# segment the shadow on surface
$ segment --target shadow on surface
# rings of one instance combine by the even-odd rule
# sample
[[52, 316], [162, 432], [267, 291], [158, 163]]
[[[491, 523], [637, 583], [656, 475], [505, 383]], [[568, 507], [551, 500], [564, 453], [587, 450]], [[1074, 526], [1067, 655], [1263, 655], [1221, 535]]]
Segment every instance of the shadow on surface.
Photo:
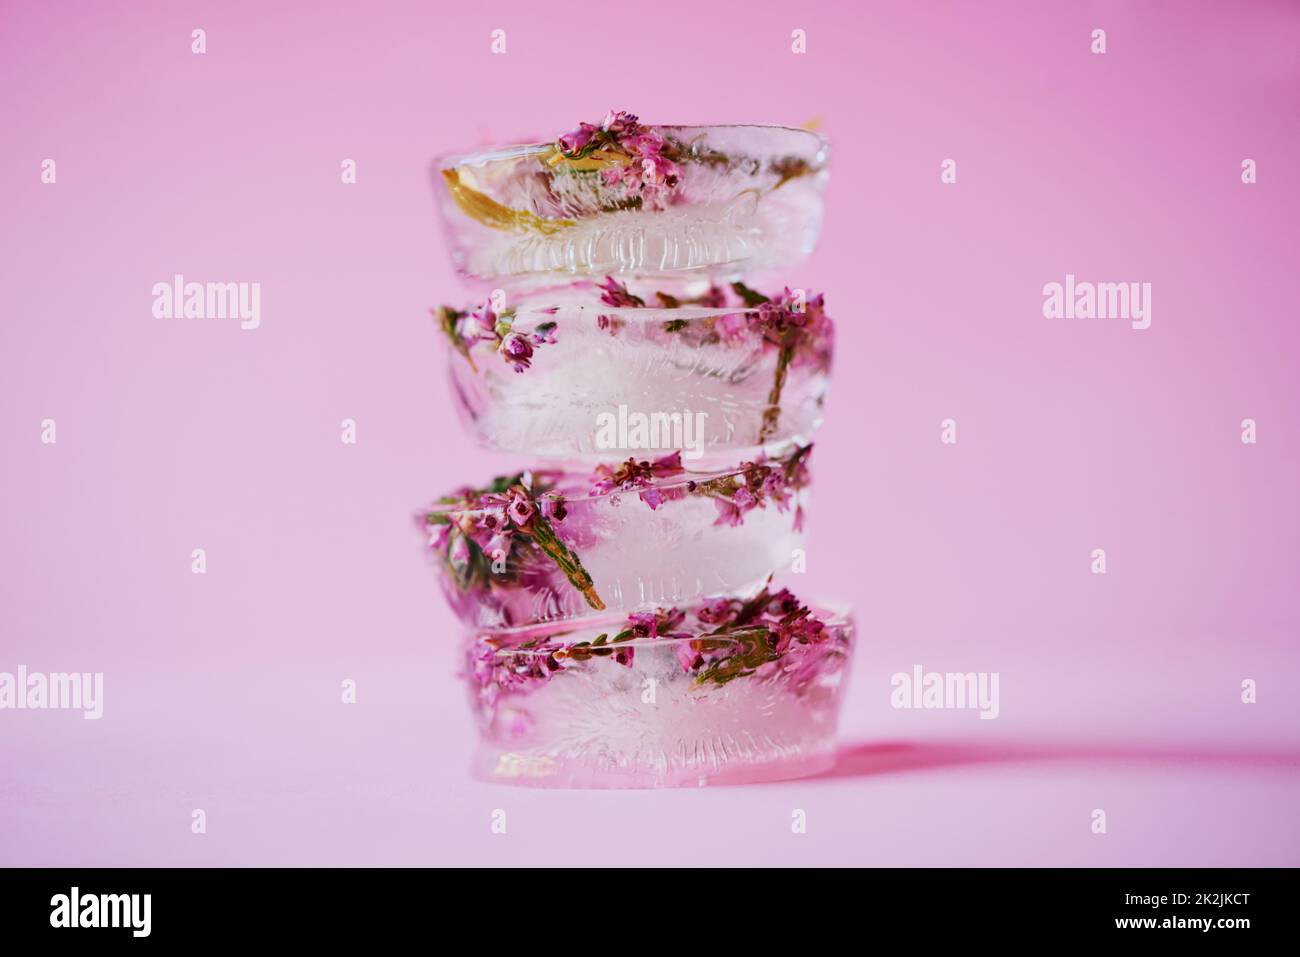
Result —
[[1300, 750], [1283, 748], [1273, 749], [1190, 743], [1174, 744], [1050, 742], [924, 740], [915, 742], [886, 742], [850, 743], [840, 747], [835, 767], [814, 777], [824, 779], [851, 778], [965, 766], [1058, 761], [1146, 766], [1193, 765], [1300, 771]]

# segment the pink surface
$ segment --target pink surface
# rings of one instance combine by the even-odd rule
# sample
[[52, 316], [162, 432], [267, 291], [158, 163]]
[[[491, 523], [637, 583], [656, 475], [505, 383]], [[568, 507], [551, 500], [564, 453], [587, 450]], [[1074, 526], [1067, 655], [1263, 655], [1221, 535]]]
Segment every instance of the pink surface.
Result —
[[[1300, 683], [1295, 305], [1300, 12], [1293, 4], [1097, 3], [651, 4], [567, 15], [548, 5], [161, 4], [6, 4], [0, 45], [2, 281], [0, 671], [103, 671], [104, 718], [57, 711], [0, 711], [0, 864], [736, 863], [1300, 865]], [[822, 120], [835, 149], [824, 240], [815, 257], [779, 279], [825, 292], [840, 326], [836, 387], [818, 444], [806, 593], [853, 602], [863, 629], [837, 770], [824, 778], [752, 788], [634, 793], [533, 792], [471, 783], [469, 714], [452, 674], [454, 628], [407, 516], [430, 496], [513, 463], [474, 449], [455, 424], [427, 306], [462, 293], [446, 262], [425, 165], [439, 151], [557, 132], [614, 106], [660, 122]], [[151, 318], [151, 286], [176, 274], [262, 283], [261, 327]], [[914, 667], [1000, 673], [1000, 716], [890, 708], [890, 676]], [[1153, 324], [1043, 318], [1042, 286], [1065, 278], [1152, 283]], [[190, 573], [193, 548], [207, 549], [208, 574]], [[191, 54], [192, 28], [207, 29], [208, 53]], [[342, 419], [357, 420], [357, 445], [339, 442]], [[958, 444], [939, 442], [944, 418], [957, 420]], [[1092, 549], [1106, 549], [1108, 574], [1091, 574]], [[794, 28], [807, 30], [807, 55], [789, 52]], [[207, 834], [191, 834], [191, 809], [207, 811]], [[489, 53], [494, 28], [507, 30], [507, 54]], [[358, 161], [357, 184], [339, 182], [344, 158]], [[1088, 52], [1096, 27], [1107, 30], [1107, 54]], [[357, 681], [358, 704], [339, 703], [345, 678]], [[1244, 678], [1258, 682], [1258, 704], [1240, 702]], [[1246, 417], [1258, 422], [1258, 444], [1239, 441]], [[57, 444], [39, 441], [44, 418], [57, 420]], [[944, 159], [957, 160], [957, 184], [939, 182]], [[1244, 158], [1258, 162], [1258, 183], [1240, 182]], [[57, 160], [57, 184], [40, 183], [45, 158]], [[1096, 808], [1108, 814], [1104, 837], [1089, 828]]]

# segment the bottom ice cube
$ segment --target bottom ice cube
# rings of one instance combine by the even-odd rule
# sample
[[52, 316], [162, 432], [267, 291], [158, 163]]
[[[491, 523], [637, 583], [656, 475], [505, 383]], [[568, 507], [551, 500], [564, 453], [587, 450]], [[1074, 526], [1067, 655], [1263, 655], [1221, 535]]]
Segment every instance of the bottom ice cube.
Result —
[[474, 772], [481, 779], [539, 787], [641, 788], [756, 782], [806, 776], [833, 764], [838, 717], [854, 636], [852, 619], [844, 612], [808, 609], [787, 591], [764, 590], [752, 600], [720, 599], [684, 610], [660, 610], [611, 619], [579, 629], [483, 634], [471, 639], [468, 649], [471, 696], [482, 734]]

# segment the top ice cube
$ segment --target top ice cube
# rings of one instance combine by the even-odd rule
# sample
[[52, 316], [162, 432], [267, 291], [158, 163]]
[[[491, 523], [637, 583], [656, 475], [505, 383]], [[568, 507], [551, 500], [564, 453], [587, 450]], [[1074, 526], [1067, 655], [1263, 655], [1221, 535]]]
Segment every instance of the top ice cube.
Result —
[[455, 268], [466, 277], [495, 281], [552, 282], [563, 276], [639, 275], [645, 277], [681, 278], [696, 275], [725, 279], [798, 262], [813, 249], [819, 232], [828, 153], [827, 141], [810, 131], [773, 125], [646, 126], [627, 113], [612, 113], [599, 125], [585, 123], [553, 141], [444, 158], [434, 163], [434, 184]]

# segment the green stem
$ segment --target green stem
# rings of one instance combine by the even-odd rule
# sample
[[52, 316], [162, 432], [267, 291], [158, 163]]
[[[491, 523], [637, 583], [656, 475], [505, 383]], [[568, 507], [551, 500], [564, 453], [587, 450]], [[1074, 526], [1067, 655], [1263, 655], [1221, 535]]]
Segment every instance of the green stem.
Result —
[[558, 536], [549, 520], [538, 511], [534, 514], [531, 524], [530, 534], [537, 545], [563, 572], [574, 587], [582, 593], [588, 605], [594, 609], [603, 610], [606, 606], [595, 591], [593, 579], [583, 567], [579, 558]]
[[433, 311], [439, 326], [450, 342], [453, 349], [465, 358], [473, 372], [477, 373], [477, 368], [466, 344], [457, 333], [456, 325], [462, 314], [449, 307], [443, 306]]
[[761, 445], [774, 432], [779, 420], [781, 396], [790, 363], [795, 353], [796, 344], [792, 341], [782, 345], [778, 356], [773, 384], [768, 397], [768, 406], [764, 413], [758, 441]]

